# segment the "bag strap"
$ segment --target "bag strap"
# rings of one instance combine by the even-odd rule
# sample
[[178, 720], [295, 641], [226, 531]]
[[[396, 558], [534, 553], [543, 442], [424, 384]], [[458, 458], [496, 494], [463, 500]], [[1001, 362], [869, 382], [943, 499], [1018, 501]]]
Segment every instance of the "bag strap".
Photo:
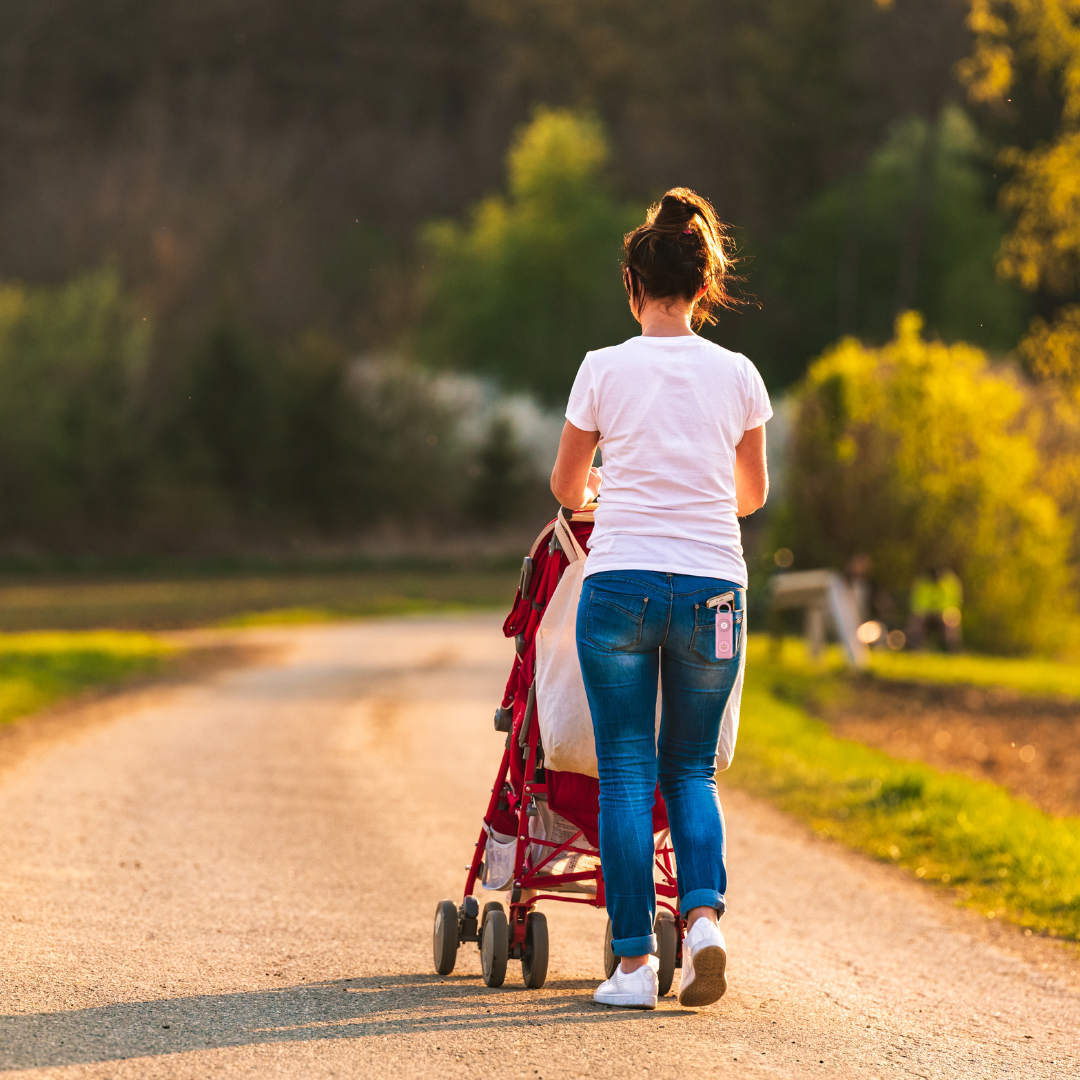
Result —
[[[555, 530], [560, 536], [561, 545], [570, 562], [587, 559], [587, 555], [574, 535], [561, 510], [556, 519]], [[561, 541], [568, 540], [568, 544]]]

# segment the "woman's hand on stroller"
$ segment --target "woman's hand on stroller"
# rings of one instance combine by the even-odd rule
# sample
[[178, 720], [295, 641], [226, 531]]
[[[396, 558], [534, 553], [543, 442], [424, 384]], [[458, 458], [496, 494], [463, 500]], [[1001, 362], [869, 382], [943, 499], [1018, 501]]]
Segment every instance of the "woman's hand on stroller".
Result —
[[598, 431], [586, 432], [565, 421], [557, 458], [551, 477], [551, 490], [562, 506], [577, 510], [595, 500], [602, 481], [601, 473], [592, 464], [600, 436]]

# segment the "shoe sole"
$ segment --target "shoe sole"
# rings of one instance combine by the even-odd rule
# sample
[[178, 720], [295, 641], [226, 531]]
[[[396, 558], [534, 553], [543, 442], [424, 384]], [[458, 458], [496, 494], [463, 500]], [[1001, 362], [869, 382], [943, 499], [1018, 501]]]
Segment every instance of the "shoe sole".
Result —
[[703, 1007], [718, 1001], [726, 992], [727, 984], [725, 975], [727, 958], [725, 950], [718, 945], [702, 947], [693, 957], [694, 980], [684, 989], [680, 988], [678, 1000], [680, 1005], [691, 1007]]
[[637, 995], [614, 995], [610, 998], [602, 999], [594, 995], [594, 1001], [600, 1004], [626, 1008], [634, 1008], [653, 1011], [656, 1007], [656, 998], [649, 1001], [643, 1001]]

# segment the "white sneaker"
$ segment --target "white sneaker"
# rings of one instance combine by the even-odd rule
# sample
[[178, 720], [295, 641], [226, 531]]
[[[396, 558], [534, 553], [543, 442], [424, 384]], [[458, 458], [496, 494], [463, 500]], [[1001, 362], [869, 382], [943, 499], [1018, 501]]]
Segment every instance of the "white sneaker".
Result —
[[658, 997], [658, 975], [659, 959], [655, 956], [649, 956], [646, 963], [629, 974], [624, 974], [619, 964], [612, 976], [600, 985], [594, 994], [594, 1001], [606, 1005], [646, 1009], [655, 1009]]
[[681, 976], [678, 1000], [680, 1005], [691, 1007], [702, 1007], [713, 1003], [723, 996], [727, 988], [725, 973], [727, 960], [725, 940], [718, 927], [706, 918], [699, 918], [692, 926], [683, 943]]

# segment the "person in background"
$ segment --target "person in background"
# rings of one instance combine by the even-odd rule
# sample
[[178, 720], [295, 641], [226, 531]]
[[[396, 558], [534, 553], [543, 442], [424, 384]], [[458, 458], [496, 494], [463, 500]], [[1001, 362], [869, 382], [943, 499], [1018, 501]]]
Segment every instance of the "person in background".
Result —
[[872, 587], [870, 578], [873, 568], [872, 558], [866, 554], [855, 554], [848, 562], [846, 568], [846, 575], [854, 597], [861, 623], [872, 618]]
[[928, 575], [922, 575], [916, 579], [912, 586], [907, 638], [911, 649], [925, 648], [932, 634], [939, 637], [948, 652], [959, 652], [962, 648], [962, 616], [963, 588], [960, 579], [952, 570], [938, 568]]

